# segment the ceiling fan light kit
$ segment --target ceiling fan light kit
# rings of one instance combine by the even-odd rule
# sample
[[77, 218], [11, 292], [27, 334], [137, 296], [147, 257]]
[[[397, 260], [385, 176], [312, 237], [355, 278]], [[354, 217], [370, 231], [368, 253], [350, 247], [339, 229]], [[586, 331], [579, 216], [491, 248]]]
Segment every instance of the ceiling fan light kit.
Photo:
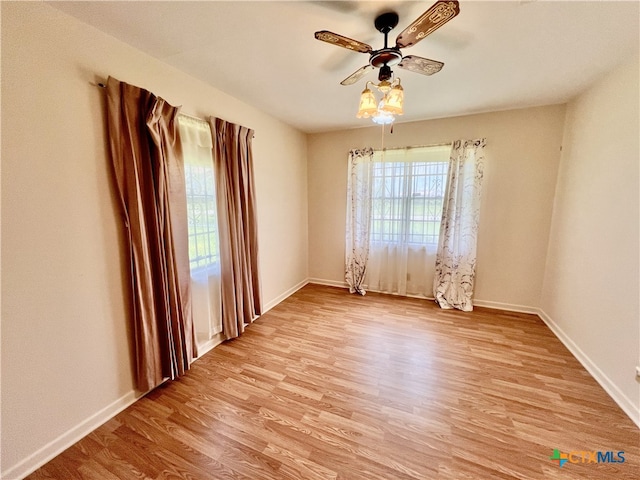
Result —
[[[384, 34], [384, 48], [374, 51], [370, 45], [324, 30], [315, 33], [315, 38], [356, 52], [370, 54], [369, 64], [362, 67], [341, 82], [344, 86], [354, 84], [370, 71], [379, 68], [378, 84], [369, 81], [361, 94], [357, 118], [371, 118], [375, 123], [384, 124], [392, 123], [396, 115], [403, 115], [404, 92], [398, 77], [389, 82], [394, 76], [390, 67], [394, 66], [425, 75], [432, 75], [442, 69], [444, 63], [413, 55], [403, 56], [400, 49], [414, 45], [460, 13], [458, 0], [439, 0], [399, 34], [393, 47], [388, 47], [388, 33], [397, 26], [399, 19], [396, 12], [387, 12], [376, 17], [374, 24], [377, 30]], [[371, 83], [382, 95], [382, 99], [378, 102], [369, 86]]]
[[[394, 120], [394, 115], [403, 115], [404, 91], [400, 83], [400, 79], [398, 78], [391, 83], [387, 80], [383, 80], [378, 84], [369, 81], [361, 94], [357, 118], [367, 118], [371, 117], [375, 123], [390, 123]], [[378, 101], [369, 86], [374, 86], [383, 95], [381, 100]]]

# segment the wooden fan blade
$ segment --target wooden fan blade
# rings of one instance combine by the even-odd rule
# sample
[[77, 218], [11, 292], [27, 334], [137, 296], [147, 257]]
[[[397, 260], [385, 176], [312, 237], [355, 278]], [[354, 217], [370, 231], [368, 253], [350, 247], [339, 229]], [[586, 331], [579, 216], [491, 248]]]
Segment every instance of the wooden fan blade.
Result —
[[370, 65], [365, 65], [352, 74], [341, 82], [340, 81], [341, 85], [351, 85], [355, 83], [367, 73], [375, 68]]
[[434, 4], [409, 26], [399, 34], [396, 40], [396, 48], [402, 48], [412, 46], [455, 17], [460, 11], [458, 0], [441, 0]]
[[372, 52], [372, 47], [369, 45], [329, 31], [324, 30], [322, 31], [315, 32], [315, 38], [322, 41], [355, 51], [363, 53], [368, 53]]
[[401, 62], [396, 66], [407, 70], [425, 75], [431, 75], [440, 71], [444, 65], [444, 63], [428, 59], [422, 57], [409, 55], [402, 58]]

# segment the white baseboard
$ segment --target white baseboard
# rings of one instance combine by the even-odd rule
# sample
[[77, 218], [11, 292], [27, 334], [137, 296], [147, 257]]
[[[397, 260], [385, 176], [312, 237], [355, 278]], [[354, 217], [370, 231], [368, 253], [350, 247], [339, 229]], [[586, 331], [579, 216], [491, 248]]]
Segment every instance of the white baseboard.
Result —
[[321, 285], [337, 287], [344, 288], [348, 288], [348, 284], [346, 282], [342, 281], [343, 282], [336, 281], [317, 278], [309, 278], [308, 283], [318, 284]]
[[[345, 282], [315, 278], [310, 278], [309, 283], [348, 289], [349, 285]], [[368, 288], [368, 285], [363, 285], [366, 292], [380, 293], [390, 295], [400, 296], [404, 296], [412, 298], [416, 298], [428, 300], [435, 300], [431, 297], [427, 297], [420, 295], [415, 295], [409, 294], [405, 295], [401, 295], [397, 293], [390, 293]]]
[[222, 333], [217, 333], [214, 337], [203, 343], [198, 345], [198, 357], [193, 361], [196, 361], [204, 355], [223, 342], [224, 340]]
[[[483, 307], [516, 312], [534, 314], [538, 314], [538, 308], [533, 307], [490, 301], [479, 300], [473, 299], [473, 305]], [[347, 282], [342, 282], [317, 278], [309, 278], [309, 283], [345, 288], [349, 288]], [[412, 298], [418, 298], [432, 301], [436, 300], [432, 296], [414, 295], [403, 295]], [[386, 293], [392, 295], [399, 295], [395, 293], [380, 292], [369, 288], [365, 285], [365, 290], [378, 293]]]
[[548, 314], [541, 309], [538, 309], [538, 315], [572, 354], [601, 386], [635, 424], [640, 428], [640, 406], [635, 403], [624, 394], [617, 386], [597, 365], [553, 320]]
[[73, 428], [66, 432], [18, 463], [7, 470], [1, 473], [0, 478], [8, 480], [21, 479], [30, 474], [54, 458], [75, 443], [128, 407], [137, 401], [142, 395], [138, 394], [134, 389], [101, 410], [97, 412]]
[[476, 306], [495, 309], [521, 313], [534, 314], [539, 315], [539, 309], [534, 307], [498, 302], [481, 300], [479, 299], [473, 299], [473, 305]]
[[263, 306], [263, 314], [267, 312], [274, 307], [303, 287], [309, 283], [309, 279], [305, 279], [289, 289], [271, 301], [267, 303]]

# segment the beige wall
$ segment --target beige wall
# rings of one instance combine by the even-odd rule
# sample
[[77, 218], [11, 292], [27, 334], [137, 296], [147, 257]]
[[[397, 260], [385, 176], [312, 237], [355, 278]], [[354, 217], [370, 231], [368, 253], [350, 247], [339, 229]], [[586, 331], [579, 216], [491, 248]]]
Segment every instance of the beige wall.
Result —
[[640, 165], [639, 132], [639, 66], [637, 58], [607, 76], [568, 105], [564, 141], [555, 200], [548, 258], [541, 305], [545, 319], [556, 333], [640, 427], [640, 382], [635, 373], [635, 367], [640, 364], [639, 255], [639, 172]]
[[104, 92], [89, 82], [109, 76], [149, 89], [193, 116], [214, 115], [255, 129], [254, 151], [257, 194], [262, 286], [265, 304], [272, 305], [307, 279], [307, 208], [306, 135], [257, 110], [39, 2], [31, 3], [2, 2], [2, 414], [1, 453], [3, 478], [16, 478], [96, 426], [134, 398], [126, 313], [119, 217], [111, 182], [104, 127]]
[[[385, 147], [437, 144], [464, 138], [487, 137], [485, 172], [482, 197], [475, 299], [488, 305], [534, 310], [539, 305], [556, 177], [560, 154], [564, 117], [564, 106], [551, 106], [395, 125], [393, 134], [385, 133]], [[347, 157], [350, 149], [368, 146], [381, 148], [381, 128], [375, 127], [309, 135], [309, 269], [311, 278], [318, 281], [337, 284], [343, 284]], [[406, 102], [412, 101], [408, 92]]]

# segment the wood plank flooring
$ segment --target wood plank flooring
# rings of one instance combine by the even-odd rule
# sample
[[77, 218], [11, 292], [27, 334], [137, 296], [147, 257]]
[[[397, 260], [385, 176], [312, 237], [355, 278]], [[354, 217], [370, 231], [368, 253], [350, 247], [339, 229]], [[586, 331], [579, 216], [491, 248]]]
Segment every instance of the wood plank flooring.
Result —
[[[198, 360], [185, 377], [155, 390], [28, 477], [35, 479], [368, 479], [621, 479], [640, 478], [640, 431], [536, 316], [479, 308], [470, 313], [441, 310], [429, 301], [370, 293], [362, 297], [337, 288], [309, 284], [253, 323], [240, 338], [224, 343]], [[595, 451], [614, 452], [613, 459], [622, 451], [623, 463], [593, 463]], [[563, 468], [549, 458], [555, 449], [567, 454], [574, 452]]]

